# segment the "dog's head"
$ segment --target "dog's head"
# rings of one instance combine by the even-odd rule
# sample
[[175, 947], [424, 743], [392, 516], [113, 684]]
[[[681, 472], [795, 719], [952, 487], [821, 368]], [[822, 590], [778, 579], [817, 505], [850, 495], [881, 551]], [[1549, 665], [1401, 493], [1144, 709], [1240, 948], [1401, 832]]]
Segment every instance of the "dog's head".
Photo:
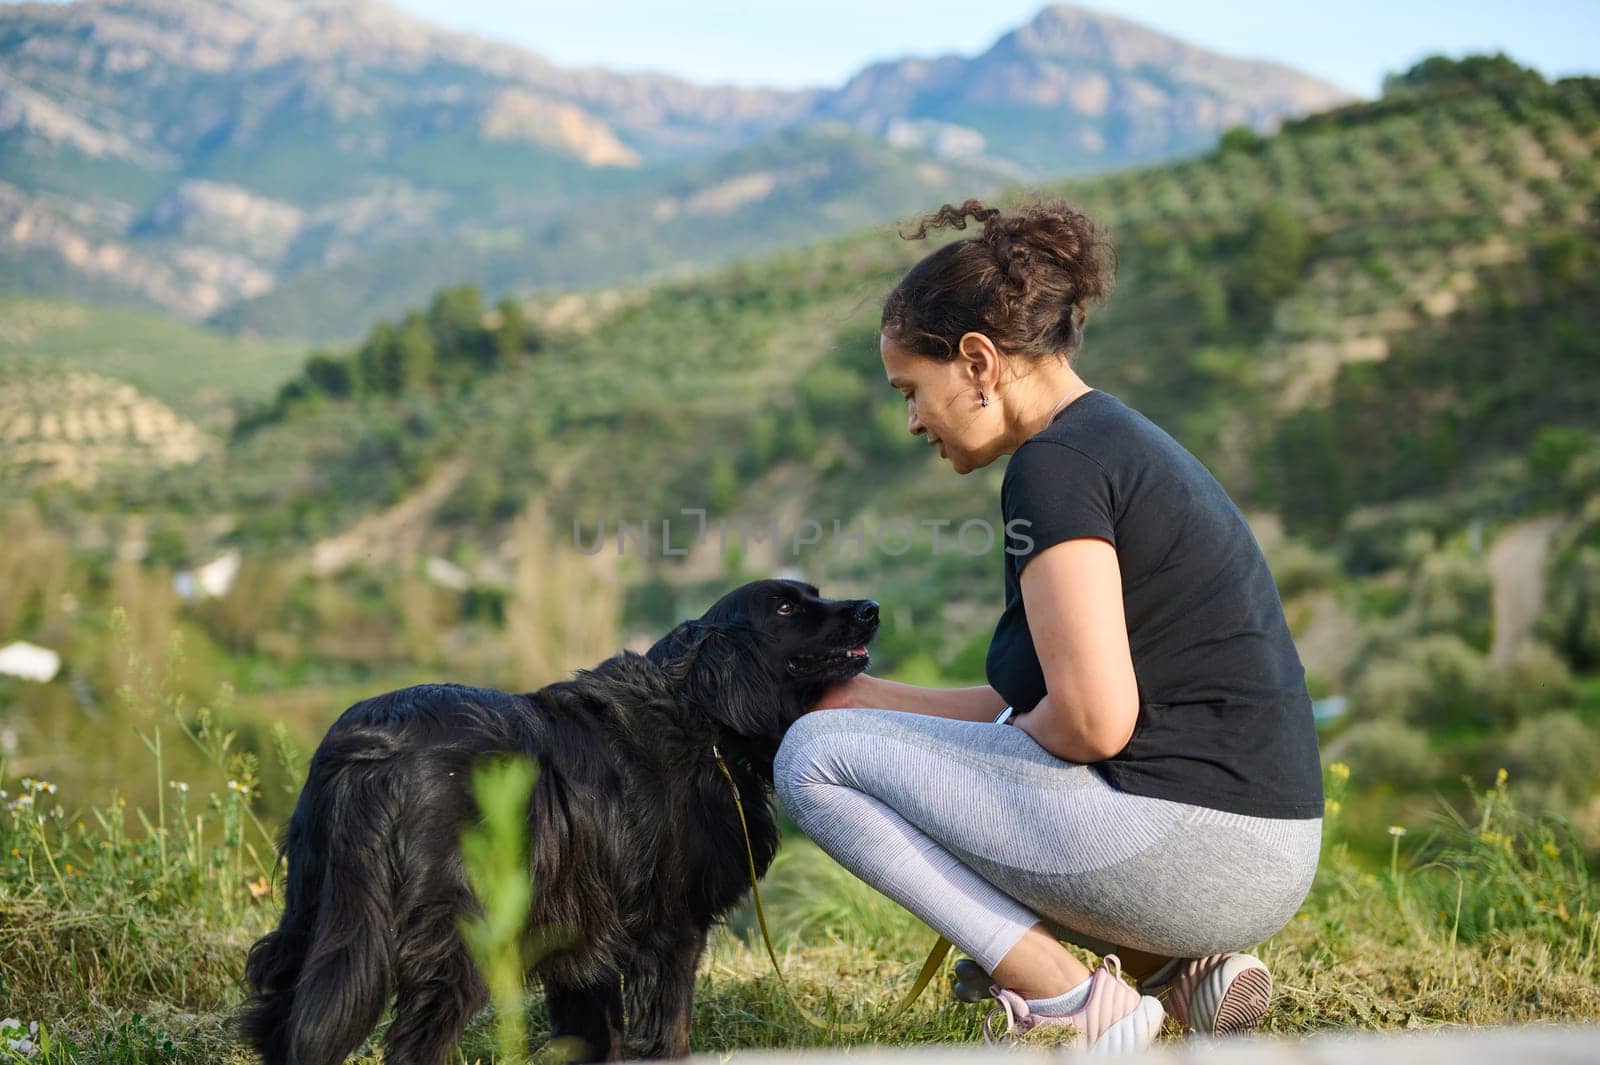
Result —
[[878, 628], [878, 604], [871, 600], [829, 600], [820, 598], [817, 588], [799, 581], [771, 579], [752, 582], [725, 594], [698, 619], [683, 622], [650, 648], [646, 655], [670, 673], [689, 703], [741, 736], [776, 739], [833, 684], [863, 671], [870, 662], [867, 646]]

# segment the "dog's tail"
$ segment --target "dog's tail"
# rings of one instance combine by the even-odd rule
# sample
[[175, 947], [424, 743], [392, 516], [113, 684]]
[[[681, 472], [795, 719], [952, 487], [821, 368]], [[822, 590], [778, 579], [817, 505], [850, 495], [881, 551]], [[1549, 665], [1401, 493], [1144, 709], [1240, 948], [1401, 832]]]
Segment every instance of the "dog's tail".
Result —
[[394, 914], [400, 859], [397, 853], [400, 794], [396, 761], [402, 750], [401, 738], [382, 726], [363, 725], [331, 734], [316, 754], [280, 850], [288, 859], [285, 906], [278, 928], [253, 944], [244, 971], [253, 992], [239, 1018], [240, 1031], [268, 1065], [339, 1065], [375, 1026], [390, 996], [395, 949]]

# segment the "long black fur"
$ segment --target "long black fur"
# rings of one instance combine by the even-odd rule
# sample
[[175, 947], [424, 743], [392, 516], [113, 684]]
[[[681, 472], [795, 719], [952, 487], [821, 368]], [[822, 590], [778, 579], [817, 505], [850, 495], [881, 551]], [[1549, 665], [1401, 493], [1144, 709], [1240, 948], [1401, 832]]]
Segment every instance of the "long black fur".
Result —
[[770, 806], [773, 759], [785, 729], [833, 682], [865, 669], [864, 647], [877, 628], [877, 605], [869, 600], [822, 601], [814, 587], [795, 581], [756, 581], [727, 594], [698, 619], [679, 625], [643, 654], [624, 652], [534, 692], [519, 695], [456, 684], [419, 685], [376, 696], [347, 708], [321, 743], [279, 847], [288, 867], [281, 923], [250, 949], [245, 973], [252, 993], [239, 1018], [241, 1033], [268, 1065], [338, 1065], [372, 1030], [392, 998], [395, 1016], [383, 1044], [388, 1065], [439, 1065], [488, 996], [456, 928], [459, 915], [478, 911], [463, 873], [458, 844], [461, 830], [478, 815], [469, 790], [473, 766], [486, 756], [516, 752], [534, 757], [540, 769], [529, 809], [534, 890], [530, 927], [567, 936], [567, 945], [540, 958], [532, 970], [543, 982], [554, 1035], [583, 1039], [591, 1060], [684, 1056], [687, 1052], [695, 969], [710, 928], [750, 890], [738, 813], [712, 752], [718, 746], [738, 782], [759, 872], [765, 873], [779, 841]]

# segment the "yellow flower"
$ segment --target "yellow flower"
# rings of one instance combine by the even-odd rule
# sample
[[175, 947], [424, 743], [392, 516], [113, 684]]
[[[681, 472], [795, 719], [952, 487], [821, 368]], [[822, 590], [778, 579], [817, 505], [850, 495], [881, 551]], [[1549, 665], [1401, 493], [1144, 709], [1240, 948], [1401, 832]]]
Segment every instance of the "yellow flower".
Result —
[[1342, 808], [1341, 803], [1337, 800], [1326, 800], [1325, 805], [1325, 813], [1329, 815], [1337, 815]]
[[1503, 786], [1506, 782], [1508, 778], [1508, 773], [1506, 769], [1502, 767], [1497, 770], [1496, 779], [1496, 786]]
[[1560, 849], [1551, 841], [1546, 841], [1542, 848], [1545, 853], [1552, 858], [1560, 858]]
[[1348, 780], [1350, 773], [1350, 768], [1346, 763], [1340, 762], [1334, 762], [1329, 767], [1330, 774], [1341, 780]]

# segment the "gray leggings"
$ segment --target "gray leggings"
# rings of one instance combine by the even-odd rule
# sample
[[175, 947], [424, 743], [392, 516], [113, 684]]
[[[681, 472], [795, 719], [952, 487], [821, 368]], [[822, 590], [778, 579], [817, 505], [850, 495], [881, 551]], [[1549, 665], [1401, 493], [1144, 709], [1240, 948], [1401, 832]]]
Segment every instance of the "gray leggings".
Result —
[[802, 830], [845, 868], [911, 911], [991, 971], [1035, 922], [1100, 955], [1124, 948], [1173, 957], [1193, 957], [1248, 948], [1278, 931], [1292, 918], [1309, 890], [1319, 859], [1321, 819], [1273, 819], [1236, 814], [1114, 790], [1091, 767], [1057, 759], [1019, 728], [895, 711], [863, 708], [814, 711], [791, 727], [777, 753], [775, 783], [781, 803]]

